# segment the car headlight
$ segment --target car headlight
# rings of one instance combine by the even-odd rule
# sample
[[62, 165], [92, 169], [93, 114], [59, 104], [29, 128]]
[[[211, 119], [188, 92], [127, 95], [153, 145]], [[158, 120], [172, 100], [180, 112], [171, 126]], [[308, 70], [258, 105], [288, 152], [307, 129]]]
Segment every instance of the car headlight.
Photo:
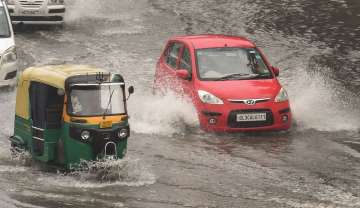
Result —
[[283, 88], [281, 88], [279, 92], [275, 98], [275, 102], [283, 102], [288, 100], [288, 95], [285, 89]]
[[85, 130], [81, 132], [81, 139], [85, 141], [89, 140], [91, 136], [90, 132], [86, 130]]
[[12, 63], [16, 61], [17, 60], [17, 56], [16, 51], [14, 47], [13, 47], [9, 49], [5, 51], [5, 52], [2, 58], [2, 64]]
[[15, 5], [15, 0], [6, 0], [7, 5]]
[[125, 128], [121, 129], [118, 133], [118, 137], [122, 139], [126, 139], [124, 138], [128, 137], [129, 133], [127, 129]]
[[49, 0], [49, 5], [63, 5], [64, 4], [64, 0]]
[[198, 94], [200, 99], [203, 103], [212, 104], [224, 104], [222, 100], [214, 95], [208, 92], [202, 90], [198, 90]]

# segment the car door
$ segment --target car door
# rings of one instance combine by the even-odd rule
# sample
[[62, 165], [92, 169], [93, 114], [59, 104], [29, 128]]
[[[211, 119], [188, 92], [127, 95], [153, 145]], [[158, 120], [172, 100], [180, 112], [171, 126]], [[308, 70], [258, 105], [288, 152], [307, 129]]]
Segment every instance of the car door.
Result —
[[179, 65], [178, 70], [185, 70], [189, 72], [190, 78], [188, 79], [177, 78], [180, 83], [182, 88], [182, 92], [189, 98], [192, 99], [194, 95], [194, 89], [193, 82], [194, 84], [193, 73], [192, 60], [190, 50], [186, 45], [184, 45], [181, 51], [179, 61]]
[[179, 42], [169, 42], [164, 52], [157, 65], [157, 69], [155, 77], [155, 81], [154, 86], [155, 90], [159, 90], [163, 92], [165, 92], [169, 90], [176, 91], [177, 91], [178, 86], [176, 86], [175, 82], [177, 79], [175, 70], [178, 69], [179, 63], [179, 56], [183, 46], [183, 44]]

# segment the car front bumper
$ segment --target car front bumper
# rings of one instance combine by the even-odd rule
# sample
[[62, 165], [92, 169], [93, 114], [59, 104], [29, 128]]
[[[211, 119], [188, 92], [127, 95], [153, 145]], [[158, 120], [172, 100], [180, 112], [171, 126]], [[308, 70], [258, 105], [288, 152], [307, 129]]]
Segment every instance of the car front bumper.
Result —
[[[292, 116], [290, 106], [288, 101], [279, 103], [276, 103], [272, 101], [261, 103], [251, 106], [244, 104], [226, 103], [223, 105], [215, 105], [203, 104], [198, 107], [198, 111], [200, 123], [201, 128], [207, 131], [224, 132], [234, 132], [255, 131], [288, 130], [291, 126], [292, 120]], [[237, 114], [241, 114], [243, 113], [247, 114], [256, 113], [266, 113], [266, 121], [237, 121], [236, 118]]]
[[64, 23], [65, 7], [64, 5], [54, 5], [48, 6], [44, 5], [38, 8], [25, 8], [21, 6], [15, 5], [9, 5], [8, 8], [11, 19], [13, 24], [23, 23], [24, 24], [37, 24], [42, 25], [53, 24], [57, 25], [62, 24]]
[[15, 85], [16, 81], [17, 73], [17, 64], [18, 63], [15, 62], [11, 63], [0, 65], [0, 87], [7, 86]]

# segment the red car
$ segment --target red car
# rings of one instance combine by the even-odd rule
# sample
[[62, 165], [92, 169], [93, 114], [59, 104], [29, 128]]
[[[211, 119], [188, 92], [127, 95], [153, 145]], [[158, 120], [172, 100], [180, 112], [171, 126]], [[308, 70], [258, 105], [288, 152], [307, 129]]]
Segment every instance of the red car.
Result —
[[154, 91], [170, 89], [178, 93], [184, 94], [190, 97], [197, 110], [201, 127], [205, 130], [212, 131], [225, 131], [286, 130], [291, 127], [291, 111], [287, 93], [276, 78], [279, 74], [279, 69], [270, 65], [262, 52], [250, 41], [243, 37], [219, 35], [193, 35], [173, 37], [169, 40], [157, 64], [154, 85]]

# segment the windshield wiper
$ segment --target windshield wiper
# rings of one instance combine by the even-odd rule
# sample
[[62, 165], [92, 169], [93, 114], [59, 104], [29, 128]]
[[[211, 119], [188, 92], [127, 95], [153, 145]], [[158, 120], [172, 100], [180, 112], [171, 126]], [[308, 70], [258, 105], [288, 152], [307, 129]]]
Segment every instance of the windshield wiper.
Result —
[[241, 79], [247, 79], [252, 78], [258, 74], [253, 74], [241, 73], [237, 73], [235, 74], [231, 74], [221, 77], [215, 80], [220, 80], [218, 81], [225, 80]]
[[109, 100], [106, 108], [103, 114], [103, 119], [107, 118], [106, 117], [107, 112], [109, 109], [112, 99], [112, 97], [114, 93], [115, 89], [113, 89], [110, 94]]
[[253, 74], [253, 76], [249, 79], [263, 78], [272, 78], [271, 74]]

